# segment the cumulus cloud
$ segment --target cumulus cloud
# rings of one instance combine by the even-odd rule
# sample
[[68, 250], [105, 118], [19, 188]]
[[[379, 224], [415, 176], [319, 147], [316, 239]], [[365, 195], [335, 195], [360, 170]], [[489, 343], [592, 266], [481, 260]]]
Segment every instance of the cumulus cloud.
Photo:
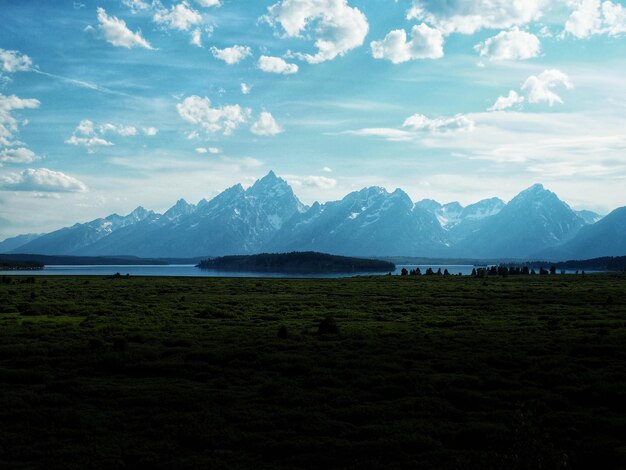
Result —
[[509, 31], [502, 31], [496, 35], [476, 45], [475, 48], [479, 53], [481, 57], [486, 57], [493, 61], [504, 60], [523, 60], [533, 58], [539, 55], [541, 48], [541, 44], [539, 38], [533, 34], [528, 32], [519, 30], [519, 28], [514, 28]]
[[274, 118], [271, 113], [265, 111], [260, 113], [258, 120], [251, 125], [251, 132], [257, 135], [266, 136], [271, 136], [276, 135], [283, 132], [282, 127], [278, 124]]
[[121, 136], [133, 136], [137, 135], [137, 128], [133, 126], [116, 125], [109, 123], [105, 123], [100, 125], [99, 129], [101, 134], [105, 134], [109, 132], [115, 133]]
[[526, 98], [529, 103], [540, 103], [544, 102], [552, 106], [556, 103], [563, 103], [563, 100], [553, 90], [558, 87], [563, 87], [567, 89], [574, 88], [567, 75], [556, 69], [544, 70], [541, 74], [534, 76], [530, 76], [524, 83], [521, 88], [525, 94]]
[[337, 180], [328, 177], [312, 175], [306, 176], [286, 175], [285, 177], [288, 182], [295, 187], [301, 187], [319, 189], [325, 190], [328, 189], [334, 189], [337, 185]]
[[349, 51], [362, 45], [369, 29], [367, 18], [358, 8], [349, 6], [347, 0], [282, 0], [268, 7], [268, 13], [262, 18], [275, 28], [279, 26], [286, 37], [301, 37], [309, 34], [315, 37], [315, 46], [318, 50], [316, 54], [296, 53], [293, 55], [312, 64], [323, 62], [344, 55]]
[[384, 39], [380, 41], [371, 41], [372, 56], [377, 59], [386, 59], [396, 64], [415, 59], [437, 59], [443, 57], [444, 53], [443, 50], [444, 38], [440, 31], [423, 23], [413, 27], [411, 31], [411, 38], [408, 42], [405, 30], [394, 30], [388, 33]]
[[0, 94], [0, 145], [8, 146], [17, 145], [19, 141], [13, 141], [15, 134], [19, 131], [19, 127], [25, 123], [25, 121], [19, 121], [13, 116], [12, 112], [16, 110], [29, 109], [34, 109], [39, 107], [40, 103], [37, 99], [23, 99], [13, 95], [7, 96]]
[[181, 4], [174, 5], [169, 9], [159, 9], [154, 13], [153, 20], [156, 23], [162, 26], [170, 29], [174, 29], [182, 31], [187, 31], [202, 22], [202, 16], [187, 3], [184, 0]]
[[220, 153], [220, 149], [216, 147], [199, 147], [195, 149], [196, 152], [202, 154], [208, 154], [206, 153], [213, 154], [218, 154]]
[[488, 111], [501, 111], [523, 103], [525, 99], [524, 97], [519, 95], [516, 91], [511, 90], [507, 96], [500, 96], [496, 101], [493, 106], [488, 109]]
[[246, 83], [242, 82], [240, 85], [241, 93], [245, 95], [249, 94], [251, 91], [251, 89], [252, 87]]
[[34, 162], [40, 158], [35, 153], [28, 149], [23, 147], [17, 148], [7, 148], [0, 150], [0, 166], [5, 163], [16, 164], [26, 164]]
[[432, 119], [420, 114], [415, 114], [404, 120], [403, 127], [408, 128], [414, 131], [440, 132], [453, 131], [468, 131], [473, 130], [475, 124], [473, 120], [464, 115], [459, 114], [450, 118], [436, 118]]
[[537, 75], [532, 75], [526, 79], [521, 88], [522, 95], [518, 93], [514, 90], [510, 90], [508, 96], [500, 96], [488, 111], [500, 111], [511, 108], [526, 102], [530, 104], [547, 103], [550, 107], [557, 103], [563, 104], [563, 99], [553, 90], [556, 88], [572, 89], [573, 85], [567, 75], [560, 71], [555, 69], [548, 69]]
[[200, 29], [196, 27], [191, 33], [190, 39], [190, 43], [198, 47], [202, 47], [202, 33]]
[[612, 36], [622, 35], [626, 33], [626, 8], [619, 4], [608, 1], [601, 2], [600, 0], [577, 0], [572, 2], [573, 10], [565, 25], [565, 32], [570, 34], [578, 38], [586, 38], [593, 35], [606, 34]]
[[[123, 137], [136, 136], [139, 132], [135, 126], [119, 125], [109, 123], [95, 124], [90, 120], [84, 118], [78, 125], [74, 131], [72, 136], [65, 140], [66, 144], [86, 147], [89, 153], [93, 153], [96, 147], [103, 146], [112, 146], [115, 145], [104, 137], [107, 134], [116, 134]], [[158, 129], [150, 127], [142, 129], [144, 135], [151, 136], [156, 135]]]
[[28, 169], [19, 173], [2, 176], [0, 178], [0, 188], [4, 190], [19, 191], [52, 192], [83, 192], [87, 191], [87, 187], [84, 183], [73, 177], [60, 172], [55, 171], [44, 168]]
[[221, 5], [221, 0], [195, 0], [198, 4], [204, 7], [217, 7]]
[[33, 68], [32, 60], [26, 55], [14, 50], [5, 50], [0, 48], [0, 62], [2, 65], [1, 70], [7, 73], [11, 73], [27, 71], [31, 71]]
[[234, 45], [234, 46], [221, 49], [214, 47], [210, 48], [211, 52], [215, 58], [222, 60], [228, 64], [231, 65], [235, 64], [250, 56], [252, 52], [249, 46]]
[[89, 153], [94, 153], [94, 147], [103, 146], [113, 146], [113, 143], [103, 138], [95, 136], [82, 137], [82, 136], [73, 135], [64, 141], [66, 144], [78, 146], [82, 146], [86, 147]]
[[294, 64], [288, 63], [284, 60], [282, 58], [263, 55], [258, 59], [257, 67], [264, 72], [282, 74], [292, 74], [297, 73], [299, 69], [298, 65]]
[[421, 114], [415, 114], [405, 119], [401, 129], [397, 128], [366, 128], [342, 132], [342, 134], [370, 137], [377, 137], [394, 142], [405, 142], [421, 140], [427, 136], [438, 135], [448, 135], [461, 133], [474, 130], [475, 124], [474, 120], [467, 116], [461, 114], [451, 117], [446, 117], [430, 118]]
[[150, 8], [150, 4], [143, 0], [122, 0], [122, 3], [126, 6], [131, 9], [132, 14], [139, 12], [138, 11], [144, 10], [148, 10]]
[[97, 10], [97, 15], [100, 29], [103, 33], [107, 42], [115, 46], [129, 48], [140, 47], [148, 49], [153, 49], [149, 42], [143, 38], [140, 31], [136, 32], [131, 31], [126, 25], [125, 21], [113, 16], [108, 16], [103, 8], [99, 7]]
[[445, 35], [453, 33], [472, 34], [484, 28], [489, 29], [507, 29], [529, 23], [538, 19], [542, 16], [542, 10], [549, 2], [545, 0], [451, 0], [443, 2], [439, 0], [414, 0], [412, 8], [407, 12], [407, 18], [425, 22], [440, 30]]
[[220, 133], [224, 135], [229, 135], [241, 125], [245, 123], [251, 115], [251, 110], [237, 105], [228, 105], [217, 108], [211, 106], [210, 98], [193, 95], [186, 98], [180, 103], [177, 104], [177, 109], [181, 118], [190, 123], [197, 125], [209, 134]]
[[144, 135], [152, 137], [157, 135], [158, 131], [159, 130], [154, 127], [146, 127], [141, 129]]

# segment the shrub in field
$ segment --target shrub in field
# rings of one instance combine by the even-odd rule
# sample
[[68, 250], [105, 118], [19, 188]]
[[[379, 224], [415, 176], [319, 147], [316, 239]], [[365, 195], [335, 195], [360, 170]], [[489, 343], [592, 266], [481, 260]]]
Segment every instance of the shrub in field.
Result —
[[334, 318], [328, 316], [323, 319], [320, 323], [318, 329], [318, 334], [322, 335], [325, 334], [339, 334], [339, 328]]

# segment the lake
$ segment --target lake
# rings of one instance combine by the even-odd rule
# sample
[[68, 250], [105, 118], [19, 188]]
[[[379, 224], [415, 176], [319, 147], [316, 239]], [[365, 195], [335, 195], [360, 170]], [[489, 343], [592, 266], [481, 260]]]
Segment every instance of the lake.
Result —
[[[239, 272], [232, 272], [209, 270], [202, 270], [192, 265], [48, 265], [43, 270], [7, 271], [0, 271], [0, 275], [78, 275], [101, 276], [112, 275], [119, 272], [121, 275], [142, 276], [199, 277], [254, 277], [277, 278], [330, 278], [351, 277], [357, 275], [387, 274], [387, 272], [375, 273], [334, 273], [302, 274]], [[400, 274], [401, 268], [409, 270], [419, 267], [423, 274], [429, 266], [435, 271], [448, 269], [451, 274], [457, 274], [470, 275], [474, 265], [397, 265], [394, 274]]]

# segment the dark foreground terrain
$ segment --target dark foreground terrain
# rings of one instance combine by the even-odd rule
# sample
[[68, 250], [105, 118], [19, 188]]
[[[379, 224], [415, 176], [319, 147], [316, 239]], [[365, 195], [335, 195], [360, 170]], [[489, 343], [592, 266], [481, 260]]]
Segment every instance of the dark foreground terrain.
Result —
[[626, 278], [621, 275], [562, 276], [558, 275], [479, 279], [466, 277], [418, 276], [315, 280], [188, 278], [111, 278], [11, 277], [0, 282], [0, 468], [339, 468], [550, 469], [626, 468]]

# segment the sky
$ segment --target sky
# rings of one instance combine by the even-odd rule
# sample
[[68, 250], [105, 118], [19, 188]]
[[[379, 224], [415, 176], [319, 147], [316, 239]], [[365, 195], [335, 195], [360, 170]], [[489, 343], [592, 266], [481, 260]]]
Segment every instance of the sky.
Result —
[[125, 214], [140, 205], [161, 213], [181, 197], [194, 204], [240, 182], [245, 186], [272, 170], [287, 180], [303, 203], [332, 201], [367, 186], [400, 187], [415, 201], [425, 198], [468, 204], [494, 195], [508, 200], [533, 183], [541, 183], [576, 209], [591, 209], [604, 214], [626, 203], [626, 5], [622, 1], [554, 0], [147, 0], [0, 0], [0, 239], [23, 233], [40, 233], [114, 213]]

